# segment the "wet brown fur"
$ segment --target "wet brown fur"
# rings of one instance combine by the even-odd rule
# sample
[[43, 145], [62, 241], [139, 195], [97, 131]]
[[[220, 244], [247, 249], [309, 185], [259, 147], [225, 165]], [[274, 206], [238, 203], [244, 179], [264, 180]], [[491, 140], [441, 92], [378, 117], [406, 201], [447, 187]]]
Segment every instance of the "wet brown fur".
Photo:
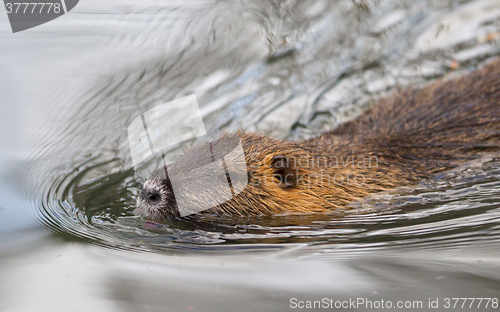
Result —
[[[414, 185], [420, 180], [429, 178], [441, 171], [455, 167], [464, 161], [476, 158], [480, 153], [500, 150], [500, 62], [498, 60], [461, 78], [449, 81], [441, 81], [423, 89], [403, 91], [381, 101], [358, 118], [316, 138], [299, 142], [286, 141], [244, 132], [235, 133], [241, 140], [245, 153], [249, 182], [245, 190], [228, 201], [207, 211], [209, 213], [235, 215], [273, 215], [287, 213], [301, 213], [322, 212], [343, 207], [368, 195], [402, 186]], [[171, 208], [155, 211], [148, 210], [139, 203], [138, 213], [152, 217], [173, 217]], [[196, 163], [196, 148], [186, 154], [183, 161]], [[289, 174], [290, 180], [284, 181], [283, 176]], [[359, 177], [345, 181], [346, 177]], [[362, 166], [359, 159], [364, 159]]]

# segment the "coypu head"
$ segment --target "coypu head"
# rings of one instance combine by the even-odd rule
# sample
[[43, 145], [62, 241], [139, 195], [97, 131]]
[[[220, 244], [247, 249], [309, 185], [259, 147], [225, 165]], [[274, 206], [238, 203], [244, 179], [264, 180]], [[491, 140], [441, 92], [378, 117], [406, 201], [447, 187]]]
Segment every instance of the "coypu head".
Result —
[[[224, 134], [219, 140], [203, 144], [187, 151], [179, 161], [164, 168], [165, 178], [152, 177], [145, 182], [139, 196], [135, 213], [159, 223], [188, 215], [182, 209], [191, 209], [196, 213], [235, 216], [273, 215], [287, 213], [307, 213], [324, 211], [344, 205], [363, 196], [357, 188], [345, 185], [331, 179], [331, 173], [338, 169], [327, 167], [328, 158], [317, 153], [313, 145], [280, 140], [249, 133], [238, 132], [234, 134]], [[343, 172], [353, 170], [342, 168]], [[215, 171], [206, 170], [211, 166]]]
[[161, 222], [166, 218], [170, 219], [171, 218], [180, 217], [171, 183], [168, 179], [161, 179], [152, 177], [144, 182], [143, 187], [138, 197], [137, 203], [137, 207], [134, 211], [134, 213], [147, 217], [153, 221]]

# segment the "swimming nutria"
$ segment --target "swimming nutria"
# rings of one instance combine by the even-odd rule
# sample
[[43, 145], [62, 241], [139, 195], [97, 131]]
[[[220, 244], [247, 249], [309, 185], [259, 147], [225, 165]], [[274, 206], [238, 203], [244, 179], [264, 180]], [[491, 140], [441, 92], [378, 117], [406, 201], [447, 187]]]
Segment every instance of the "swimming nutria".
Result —
[[[247, 166], [248, 184], [242, 191], [231, 199], [206, 211], [213, 214], [245, 215], [272, 215], [286, 213], [321, 212], [345, 206], [370, 194], [413, 184], [422, 179], [430, 178], [438, 172], [458, 166], [461, 162], [475, 158], [478, 153], [500, 150], [500, 60], [496, 61], [459, 79], [436, 83], [423, 89], [403, 91], [381, 101], [358, 118], [316, 138], [299, 142], [286, 141], [244, 132], [223, 135], [217, 142], [220, 152], [230, 152], [232, 148], [227, 147], [234, 136], [241, 140]], [[149, 178], [144, 184], [135, 213], [156, 221], [162, 221], [180, 216], [168, 174], [166, 179]], [[186, 173], [199, 166], [201, 151], [213, 143], [206, 143], [187, 152], [179, 163], [178, 173]], [[213, 193], [202, 194], [194, 193], [201, 199]]]

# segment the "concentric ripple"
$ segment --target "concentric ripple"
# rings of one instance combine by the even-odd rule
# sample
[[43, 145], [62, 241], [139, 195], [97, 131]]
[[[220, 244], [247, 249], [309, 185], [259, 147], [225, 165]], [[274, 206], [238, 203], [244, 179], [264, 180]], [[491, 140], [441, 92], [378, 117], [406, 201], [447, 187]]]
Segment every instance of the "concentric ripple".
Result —
[[299, 243], [322, 245], [326, 248], [334, 247], [341, 252], [358, 252], [368, 249], [383, 249], [395, 247], [430, 248], [450, 248], [476, 243], [492, 243], [500, 238], [500, 202], [494, 199], [500, 198], [500, 159], [493, 159], [471, 168], [462, 168], [437, 179], [408, 190], [400, 190], [391, 194], [381, 194], [341, 211], [336, 211], [326, 214], [290, 215], [271, 217], [221, 219], [219, 223], [204, 224], [190, 219], [155, 227], [149, 222], [133, 215], [136, 199], [141, 183], [135, 178], [133, 170], [118, 170], [97, 178], [88, 178], [113, 165], [113, 161], [103, 162], [92, 165], [86, 163], [54, 183], [46, 192], [40, 202], [44, 223], [60, 236], [106, 246], [111, 248], [143, 250], [208, 250], [217, 249], [223, 245], [227, 248], [241, 248], [243, 243], [249, 248], [267, 248]]
[[[160, 226], [136, 217], [132, 213], [141, 184], [131, 168], [127, 129], [133, 119], [156, 106], [195, 93], [208, 132], [244, 130], [292, 140], [312, 137], [353, 118], [367, 107], [398, 89], [420, 87], [440, 77], [463, 75], [500, 55], [500, 7], [497, 0], [468, 1], [450, 0], [403, 3], [396, 1], [291, 1], [272, 4], [268, 1], [180, 1], [168, 2], [152, 0], [144, 2], [130, 1], [126, 3], [90, 1], [86, 10], [65, 15], [67, 25], [60, 36], [52, 36], [50, 31], [36, 33], [28, 50], [37, 48], [37, 39], [52, 47], [61, 47], [57, 58], [57, 49], [46, 50], [45, 54], [67, 66], [51, 66], [47, 63], [29, 86], [40, 86], [31, 102], [44, 110], [32, 109], [25, 126], [30, 140], [29, 155], [34, 160], [22, 174], [19, 183], [34, 200], [38, 219], [60, 237], [109, 247], [139, 250], [211, 250], [223, 248], [278, 248], [295, 244], [352, 252], [389, 248], [452, 248], [474, 243], [487, 244], [498, 240], [500, 183], [499, 160], [494, 158], [447, 173], [412, 188], [375, 196], [345, 209], [326, 214], [298, 215], [222, 220], [218, 224], [186, 221]], [[64, 48], [75, 47], [82, 57], [77, 59]]]

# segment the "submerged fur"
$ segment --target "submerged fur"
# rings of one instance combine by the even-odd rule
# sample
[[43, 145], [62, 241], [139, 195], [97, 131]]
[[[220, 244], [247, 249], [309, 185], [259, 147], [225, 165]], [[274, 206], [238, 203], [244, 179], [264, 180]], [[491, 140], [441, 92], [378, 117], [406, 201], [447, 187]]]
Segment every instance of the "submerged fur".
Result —
[[[403, 91], [383, 100], [356, 119], [316, 138], [299, 142], [286, 141], [244, 132], [223, 135], [218, 144], [222, 147], [235, 136], [240, 139], [244, 150], [248, 177], [248, 184], [244, 190], [229, 200], [206, 211], [210, 213], [240, 216], [322, 212], [343, 207], [370, 194], [414, 184], [437, 173], [457, 166], [464, 161], [476, 158], [480, 153], [500, 150], [500, 61], [497, 60], [481, 69], [455, 80], [436, 83], [424, 89]], [[170, 219], [179, 216], [167, 172], [167, 179], [152, 178], [147, 181], [138, 200], [137, 214], [156, 220]], [[207, 144], [189, 151], [184, 155], [177, 172], [186, 174], [199, 166], [201, 154]], [[157, 202], [150, 200], [151, 190], [159, 189], [162, 198]], [[211, 196], [211, 194], [197, 194], [193, 196]]]

